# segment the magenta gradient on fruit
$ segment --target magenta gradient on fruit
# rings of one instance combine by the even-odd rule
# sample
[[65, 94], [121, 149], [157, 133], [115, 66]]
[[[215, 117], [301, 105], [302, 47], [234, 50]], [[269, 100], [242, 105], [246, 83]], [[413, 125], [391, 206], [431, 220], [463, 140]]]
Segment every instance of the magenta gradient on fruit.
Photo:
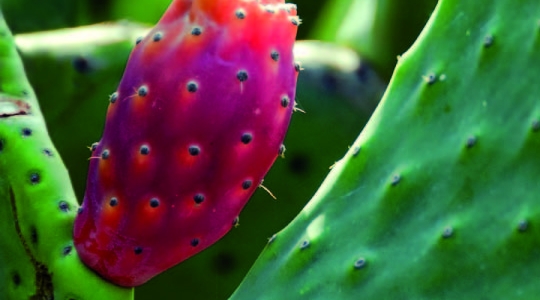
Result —
[[299, 22], [295, 6], [282, 1], [176, 0], [151, 32], [135, 46], [118, 89], [111, 97], [102, 138], [93, 150], [82, 209], [77, 217], [74, 230], [75, 245], [82, 260], [103, 277], [121, 286], [136, 286], [208, 247], [228, 232], [242, 209], [261, 182], [278, 155], [294, 108], [295, 90], [299, 67], [295, 64], [292, 50]]

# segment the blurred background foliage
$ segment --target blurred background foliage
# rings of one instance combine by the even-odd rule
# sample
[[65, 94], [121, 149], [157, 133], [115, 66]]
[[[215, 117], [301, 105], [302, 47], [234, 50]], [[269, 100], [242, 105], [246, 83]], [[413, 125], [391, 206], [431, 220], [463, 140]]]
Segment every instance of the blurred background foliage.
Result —
[[[427, 20], [438, 0], [414, 0], [410, 1], [388, 0], [322, 0], [315, 2], [308, 0], [293, 1], [298, 5], [303, 22], [298, 32], [298, 39], [316, 39], [335, 42], [349, 46], [358, 51], [366, 58], [373, 62], [374, 67], [386, 80], [390, 77], [397, 57], [409, 47]], [[56, 0], [40, 1], [38, 5], [30, 0], [2, 0], [5, 13], [14, 33], [19, 33], [68, 27], [118, 20], [126, 20], [152, 24], [158, 20], [169, 4], [171, 0]]]
[[[49, 0], [45, 1], [19, 0], [1, 0], [3, 10], [14, 34], [28, 32], [54, 29], [92, 24], [117, 20], [126, 20], [152, 24], [156, 23], [168, 6], [171, 0]], [[301, 8], [304, 25], [299, 29], [298, 39], [305, 39], [314, 22], [306, 22], [306, 20], [315, 20], [326, 0], [317, 1], [317, 5], [307, 0], [293, 1]]]
[[[297, 56], [305, 68], [298, 80], [297, 101], [304, 114], [295, 112], [285, 143], [287, 147], [286, 159], [278, 159], [263, 183], [279, 198], [274, 201], [262, 188], [257, 191], [240, 216], [240, 225], [215, 245], [136, 289], [136, 299], [225, 299], [234, 291], [272, 234], [284, 227], [305, 205], [327, 174], [330, 166], [344, 154], [365, 124], [385, 89], [397, 59], [412, 43], [429, 17], [437, 0], [343, 0], [321, 1], [297, 0], [298, 10], [303, 22], [299, 28], [298, 40], [322, 40], [328, 43], [300, 43]], [[84, 193], [89, 152], [86, 147], [99, 140], [104, 123], [108, 97], [117, 86], [135, 38], [159, 19], [171, 0], [0, 0], [6, 18], [21, 45], [20, 49], [29, 78], [38, 96], [50, 134], [67, 166], [80, 202]], [[33, 32], [88, 25], [102, 22], [106, 28], [45, 37], [40, 43]]]

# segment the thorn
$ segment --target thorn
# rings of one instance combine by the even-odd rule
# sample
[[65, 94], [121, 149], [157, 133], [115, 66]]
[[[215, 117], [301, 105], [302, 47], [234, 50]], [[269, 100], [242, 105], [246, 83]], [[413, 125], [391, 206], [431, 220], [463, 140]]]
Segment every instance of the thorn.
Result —
[[337, 161], [333, 163], [329, 168], [330, 170], [334, 168], [337, 164], [338, 162]]
[[101, 159], [101, 156], [92, 156], [88, 158], [88, 160], [95, 159]]
[[285, 154], [286, 148], [284, 144], [281, 144], [279, 149], [278, 154], [281, 158], [285, 158]]
[[236, 75], [237, 80], [240, 82], [240, 93], [242, 94], [244, 93], [243, 88], [243, 83], [248, 80], [248, 72], [245, 70], [242, 69], [238, 71]]
[[300, 72], [304, 70], [304, 68], [302, 68], [301, 63], [299, 61], [295, 61], [294, 63], [294, 67], [296, 72]]
[[240, 82], [240, 94], [243, 94], [243, 82]]
[[306, 112], [302, 109], [297, 107], [297, 103], [296, 101], [293, 109], [294, 112], [298, 112], [297, 111], [305, 114]]
[[262, 184], [262, 181], [261, 184], [258, 186], [263, 189], [275, 200], [277, 200], [277, 199], [273, 193], [266, 187]]
[[297, 26], [299, 26], [302, 22], [302, 20], [297, 16], [291, 16], [293, 17], [289, 17], [290, 22], [294, 25]]
[[128, 100], [136, 97], [137, 95], [138, 97], [138, 89], [134, 87], [133, 88], [133, 94], [126, 97], [125, 99], [129, 99]]

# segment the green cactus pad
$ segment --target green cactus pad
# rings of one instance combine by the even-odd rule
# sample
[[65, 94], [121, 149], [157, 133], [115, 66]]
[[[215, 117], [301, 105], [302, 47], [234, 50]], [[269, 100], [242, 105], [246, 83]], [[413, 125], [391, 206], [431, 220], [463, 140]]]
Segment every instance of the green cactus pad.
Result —
[[0, 222], [0, 291], [2, 299], [133, 299], [133, 290], [120, 288], [101, 279], [81, 263], [72, 244], [72, 225], [78, 206], [67, 172], [59, 155], [49, 138], [35, 95], [26, 78], [24, 70], [14, 45], [14, 41], [0, 13], [0, 207], [2, 218]]
[[35, 294], [36, 286], [36, 274], [33, 262], [24, 245], [19, 238], [20, 230], [17, 226], [12, 209], [11, 203], [14, 199], [13, 195], [8, 183], [2, 178], [0, 181], [0, 217], [2, 221], [0, 227], [2, 240], [0, 252], [0, 283], [0, 295], [8, 299], [27, 299]]
[[400, 60], [388, 90], [372, 118], [349, 151], [330, 173], [317, 193], [296, 219], [271, 240], [232, 299], [398, 299], [536, 299], [540, 293], [537, 277], [540, 273], [540, 208], [538, 204], [540, 168], [538, 152], [540, 145], [540, 85], [536, 84], [540, 57], [540, 2], [499, 0], [483, 6], [475, 1], [442, 0], [418, 40]]

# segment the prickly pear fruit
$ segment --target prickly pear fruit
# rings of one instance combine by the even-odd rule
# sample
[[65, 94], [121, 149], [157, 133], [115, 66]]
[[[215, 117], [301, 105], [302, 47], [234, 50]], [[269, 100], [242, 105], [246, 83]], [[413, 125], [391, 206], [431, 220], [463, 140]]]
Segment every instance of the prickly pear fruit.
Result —
[[130, 56], [124, 75], [117, 91], [111, 95], [103, 137], [94, 147], [90, 164], [84, 201], [74, 227], [74, 241], [83, 261], [102, 276], [119, 285], [126, 286], [140, 285], [156, 275], [208, 247], [230, 230], [242, 208], [259, 185], [272, 164], [283, 149], [282, 144], [294, 107], [295, 87], [299, 66], [294, 63], [292, 49], [299, 21], [295, 6], [281, 1], [175, 0], [157, 25], [144, 39], [140, 39]]

